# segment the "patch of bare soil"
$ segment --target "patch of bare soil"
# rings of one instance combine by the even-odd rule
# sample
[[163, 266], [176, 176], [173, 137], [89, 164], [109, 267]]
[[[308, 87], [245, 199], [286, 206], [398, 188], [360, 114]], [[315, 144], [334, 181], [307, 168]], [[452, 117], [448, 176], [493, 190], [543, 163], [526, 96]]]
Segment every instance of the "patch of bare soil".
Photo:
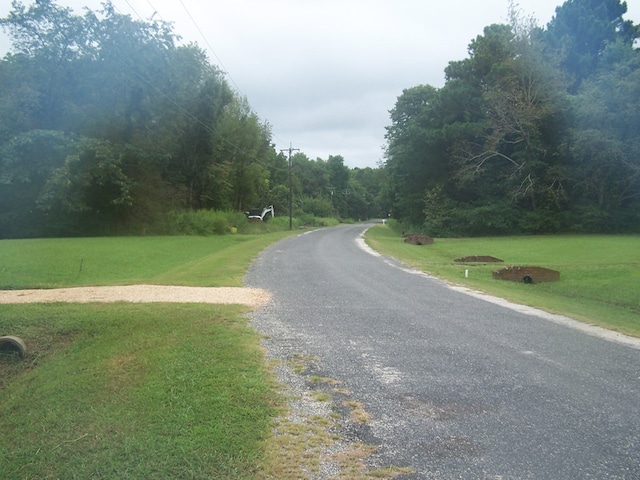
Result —
[[131, 285], [129, 286], [111, 286], [79, 287], [54, 289], [0, 290], [0, 304], [45, 303], [65, 302], [70, 303], [115, 302], [149, 303], [161, 302], [178, 303], [238, 304], [256, 307], [266, 304], [270, 299], [270, 293], [262, 289], [235, 287], [195, 287], [148, 285]]

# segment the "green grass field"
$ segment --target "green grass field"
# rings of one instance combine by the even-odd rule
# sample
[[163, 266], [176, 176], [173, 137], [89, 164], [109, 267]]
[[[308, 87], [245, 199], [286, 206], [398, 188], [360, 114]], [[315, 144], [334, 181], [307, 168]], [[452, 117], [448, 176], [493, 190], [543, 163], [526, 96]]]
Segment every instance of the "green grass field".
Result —
[[[640, 335], [640, 236], [603, 236], [597, 235], [510, 237], [460, 239], [435, 239], [434, 245], [418, 246], [405, 243], [402, 237], [388, 227], [377, 226], [367, 231], [366, 240], [375, 249], [408, 265], [453, 283], [505, 298], [512, 301], [568, 316], [636, 336]], [[560, 271], [560, 282], [525, 284], [493, 279], [492, 271], [511, 265], [540, 266]], [[467, 264], [454, 263], [454, 259], [474, 255], [487, 255], [502, 259], [505, 263]], [[465, 278], [466, 269], [470, 277]]]
[[290, 232], [279, 232], [261, 235], [245, 235], [162, 237], [119, 237], [17, 240], [0, 240], [0, 289], [51, 288], [91, 285], [155, 284], [197, 286], [241, 286], [243, 277], [250, 263], [260, 251], [273, 242], [290, 234]]
[[123, 304], [94, 305], [39, 305], [1, 306], [2, 331], [14, 333], [25, 339], [31, 353], [25, 362], [9, 358], [0, 361], [2, 384], [0, 390], [0, 458], [1, 478], [32, 479], [92, 479], [103, 478], [132, 479], [212, 479], [253, 478], [262, 461], [264, 443], [270, 434], [270, 422], [275, 413], [276, 395], [270, 375], [266, 372], [257, 334], [247, 326], [240, 307], [227, 306]]
[[[40, 305], [0, 305], [0, 335], [17, 335], [27, 343], [28, 355], [24, 360], [0, 354], [0, 467], [0, 478], [39, 479], [108, 478], [131, 479], [235, 479], [256, 478], [265, 456], [265, 441], [269, 436], [278, 401], [272, 378], [265, 365], [258, 336], [247, 324], [246, 307], [234, 306], [118, 303], [78, 305], [57, 303]], [[2, 289], [41, 288], [89, 285], [157, 284], [213, 286], [239, 286], [250, 263], [263, 248], [289, 232], [261, 235], [233, 235], [206, 237], [107, 238], [0, 241], [0, 284]]]

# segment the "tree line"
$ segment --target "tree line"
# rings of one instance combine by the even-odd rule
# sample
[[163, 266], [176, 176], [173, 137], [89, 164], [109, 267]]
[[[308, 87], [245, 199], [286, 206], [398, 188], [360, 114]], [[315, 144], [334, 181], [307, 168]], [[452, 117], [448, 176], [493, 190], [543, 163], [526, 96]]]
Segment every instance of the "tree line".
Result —
[[640, 232], [640, 52], [637, 45], [640, 29], [624, 17], [628, 5], [618, 0], [569, 0], [557, 8], [554, 16], [546, 27], [540, 27], [511, 4], [509, 24], [487, 26], [469, 45], [467, 58], [447, 64], [443, 88], [423, 84], [404, 90], [391, 111], [391, 125], [387, 127], [386, 174], [385, 198], [395, 218], [436, 236], [568, 232]]
[[[210, 62], [205, 53], [197, 44], [181, 45], [170, 24], [160, 20], [137, 20], [117, 12], [108, 0], [98, 12], [86, 9], [81, 16], [51, 0], [39, 0], [29, 6], [13, 0], [11, 11], [0, 23], [12, 40], [12, 49], [0, 63], [0, 238], [47, 236], [92, 235], [150, 232], [161, 234], [164, 221], [170, 213], [203, 209], [241, 211], [273, 204], [277, 213], [289, 211], [289, 159], [274, 148], [270, 125], [258, 117], [246, 98], [231, 89], [222, 71]], [[380, 172], [373, 169], [349, 169], [340, 155], [311, 160], [303, 153], [294, 154], [291, 172], [295, 213], [357, 219], [379, 214], [371, 193], [378, 190]]]
[[247, 99], [230, 87], [224, 74], [197, 44], [182, 44], [169, 23], [159, 20], [137, 20], [119, 13], [108, 0], [98, 12], [86, 9], [81, 16], [51, 0], [40, 0], [28, 7], [16, 0], [0, 25], [12, 38], [12, 50], [0, 62], [0, 238], [151, 233], [164, 234], [166, 219], [176, 213], [208, 210], [240, 212], [273, 204], [278, 215], [289, 211], [289, 178], [291, 174], [294, 215], [360, 219], [392, 216], [408, 228], [419, 229], [434, 236], [572, 232], [640, 232], [640, 28], [624, 18], [628, 5], [618, 0], [567, 0], [543, 28], [511, 4], [509, 23], [488, 26], [469, 45], [467, 58], [447, 64], [444, 86], [418, 85], [404, 90], [391, 110], [387, 129], [385, 160], [378, 168], [349, 169], [340, 155], [311, 159], [299, 151], [290, 159], [273, 144], [271, 126], [254, 112]]

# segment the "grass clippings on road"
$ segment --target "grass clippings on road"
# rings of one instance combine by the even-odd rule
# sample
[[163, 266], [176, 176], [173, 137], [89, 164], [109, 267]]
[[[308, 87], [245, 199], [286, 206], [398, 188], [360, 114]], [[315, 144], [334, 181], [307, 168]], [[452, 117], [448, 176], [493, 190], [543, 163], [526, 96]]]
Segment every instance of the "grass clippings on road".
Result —
[[282, 393], [286, 401], [287, 408], [276, 420], [273, 439], [267, 444], [267, 455], [260, 474], [255, 478], [275, 480], [289, 480], [309, 478], [332, 480], [375, 479], [390, 480], [402, 475], [413, 473], [413, 469], [391, 465], [380, 468], [368, 465], [369, 456], [376, 451], [376, 447], [345, 440], [339, 432], [351, 431], [359, 425], [369, 422], [370, 418], [363, 404], [350, 398], [349, 391], [339, 388], [340, 380], [318, 376], [308, 372], [308, 367], [315, 371], [322, 359], [294, 354], [288, 363], [274, 360], [273, 369], [282, 384], [286, 386]]

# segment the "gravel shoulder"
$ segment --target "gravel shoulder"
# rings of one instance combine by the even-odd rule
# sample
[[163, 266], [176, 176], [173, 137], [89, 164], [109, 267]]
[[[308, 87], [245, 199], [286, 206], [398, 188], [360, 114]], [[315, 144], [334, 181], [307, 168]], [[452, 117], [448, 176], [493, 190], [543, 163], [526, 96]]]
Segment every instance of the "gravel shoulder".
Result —
[[103, 286], [50, 289], [6, 290], [0, 291], [0, 304], [49, 303], [61, 302], [76, 303], [111, 302], [154, 303], [159, 302], [180, 303], [238, 304], [253, 307], [258, 307], [267, 303], [271, 297], [266, 290], [255, 288], [231, 287], [197, 287], [175, 286], [145, 285], [132, 285], [128, 286]]

